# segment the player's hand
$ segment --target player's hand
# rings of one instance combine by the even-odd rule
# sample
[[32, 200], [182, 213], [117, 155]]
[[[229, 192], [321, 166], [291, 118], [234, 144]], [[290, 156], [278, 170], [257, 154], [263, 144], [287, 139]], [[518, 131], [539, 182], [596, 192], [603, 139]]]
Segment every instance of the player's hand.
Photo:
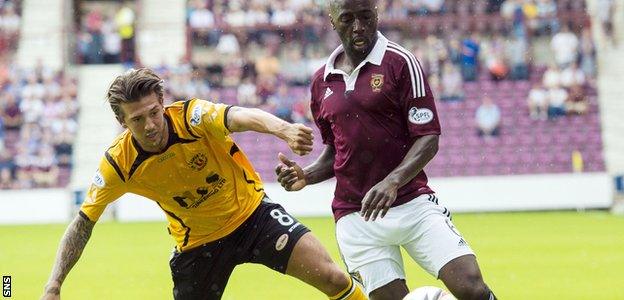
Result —
[[313, 140], [312, 129], [302, 124], [289, 124], [284, 133], [285, 135], [285, 140], [287, 141], [288, 145], [293, 152], [299, 155], [306, 155], [312, 151]]
[[367, 221], [371, 218], [373, 222], [378, 217], [383, 218], [396, 199], [397, 196], [398, 186], [386, 180], [383, 180], [371, 188], [366, 194], [362, 202], [362, 207], [360, 213], [363, 218]]
[[279, 152], [278, 159], [282, 162], [276, 166], [275, 171], [278, 177], [277, 179], [278, 181], [286, 191], [296, 191], [300, 190], [307, 185], [307, 184], [303, 170], [299, 165], [294, 162], [290, 160], [283, 154]]

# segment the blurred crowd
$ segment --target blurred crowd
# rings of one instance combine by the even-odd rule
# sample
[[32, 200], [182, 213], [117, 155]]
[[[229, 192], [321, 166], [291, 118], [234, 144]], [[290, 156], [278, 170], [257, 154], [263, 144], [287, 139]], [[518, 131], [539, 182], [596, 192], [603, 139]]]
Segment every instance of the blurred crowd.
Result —
[[16, 49], [21, 21], [20, 10], [21, 12], [21, 1], [17, 0], [0, 0], [0, 54], [10, 51], [15, 51]]
[[100, 1], [82, 2], [80, 17], [78, 21], [78, 29], [76, 35], [76, 45], [81, 63], [88, 64], [132, 63], [135, 59], [134, 55], [135, 19], [135, 14], [130, 2]]
[[[564, 18], [565, 13], [584, 12], [586, 2], [579, 0], [479, 0], [475, 1], [411, 0], [379, 1], [381, 31], [390, 39], [397, 41], [413, 52], [420, 60], [428, 75], [429, 82], [438, 99], [445, 101], [462, 101], [465, 96], [464, 85], [469, 82], [512, 80], [528, 81], [534, 72], [542, 72], [535, 60], [536, 44], [546, 45], [551, 56], [541, 60], [553, 62], [561, 76], [554, 75], [553, 67], [549, 67], [543, 78], [544, 86], [537, 80], [529, 96], [528, 105], [533, 119], [555, 118], [567, 114], [581, 114], [587, 111], [586, 86], [593, 85], [596, 72], [595, 48], [586, 18], [576, 16]], [[272, 108], [275, 114], [289, 116], [288, 107], [297, 106], [306, 100], [286, 97], [289, 87], [305, 86], [313, 72], [325, 63], [325, 58], [339, 43], [336, 36], [327, 25], [325, 1], [281, 1], [189, 0], [187, 14], [194, 50], [209, 49], [220, 60], [194, 64], [193, 68], [199, 72], [191, 81], [203, 91], [213, 91], [213, 96], [219, 96], [214, 90], [237, 88], [239, 104]], [[501, 115], [495, 99], [487, 98], [474, 113], [479, 136], [498, 136]], [[416, 29], [406, 29], [406, 21], [414, 22]], [[478, 15], [475, 23], [468, 22], [473, 15]]]
[[9, 76], [0, 79], [0, 189], [46, 187], [54, 187], [59, 185], [59, 172], [61, 168], [69, 168], [71, 164], [71, 157], [73, 150], [73, 143], [78, 126], [77, 121], [78, 107], [77, 96], [77, 84], [75, 79], [62, 71], [52, 70], [39, 61], [33, 69], [25, 69], [17, 67], [10, 60], [6, 59], [0, 62], [0, 70]]

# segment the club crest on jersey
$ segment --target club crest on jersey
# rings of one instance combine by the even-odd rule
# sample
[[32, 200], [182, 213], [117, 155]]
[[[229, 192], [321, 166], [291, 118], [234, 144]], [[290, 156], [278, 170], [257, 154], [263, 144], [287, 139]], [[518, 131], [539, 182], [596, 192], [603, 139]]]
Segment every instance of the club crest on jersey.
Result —
[[190, 124], [194, 126], [198, 126], [201, 122], [202, 111], [202, 107], [198, 105], [194, 107], [192, 111], [192, 116], [190, 122]]
[[384, 75], [382, 74], [372, 74], [370, 83], [373, 92], [380, 92], [384, 82]]
[[428, 123], [432, 121], [434, 116], [432, 111], [426, 108], [421, 108], [419, 109], [415, 107], [413, 107], [409, 110], [408, 115], [408, 119], [411, 123], [420, 125]]
[[196, 171], [200, 171], [201, 170], [206, 166], [207, 162], [207, 158], [203, 153], [199, 153], [195, 155], [194, 155], [188, 163], [188, 167]]

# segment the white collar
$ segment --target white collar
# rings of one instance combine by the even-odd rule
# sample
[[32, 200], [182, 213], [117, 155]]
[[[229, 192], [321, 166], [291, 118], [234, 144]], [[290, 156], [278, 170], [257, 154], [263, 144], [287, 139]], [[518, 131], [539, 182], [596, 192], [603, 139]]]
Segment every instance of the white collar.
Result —
[[[385, 54], [388, 43], [388, 39], [384, 36], [378, 31], [377, 36], [378, 38], [375, 45], [371, 51], [367, 56], [354, 70], [354, 71], [358, 70], [362, 67], [368, 62], [377, 66], [381, 65], [381, 63]], [[335, 49], [329, 57], [326, 63], [325, 67], [324, 76], [324, 80], [326, 80], [329, 74], [343, 74], [344, 72], [340, 70], [335, 69], [334, 64], [336, 59], [344, 50], [342, 43]]]

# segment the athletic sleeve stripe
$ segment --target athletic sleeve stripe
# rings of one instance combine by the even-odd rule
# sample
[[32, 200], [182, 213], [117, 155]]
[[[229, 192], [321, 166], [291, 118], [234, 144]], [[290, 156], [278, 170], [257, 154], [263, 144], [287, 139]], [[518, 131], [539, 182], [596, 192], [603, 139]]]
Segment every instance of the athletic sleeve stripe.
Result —
[[231, 132], [231, 131], [228, 125], [228, 116], [229, 110], [233, 107], [232, 105], [228, 105], [225, 109], [224, 111], [224, 115], [223, 120], [224, 126], [227, 130]]
[[413, 54], [404, 48], [397, 44], [390, 41], [388, 45], [388, 50], [398, 54], [404, 58], [408, 64], [411, 73], [412, 79], [412, 83], [414, 98], [427, 96], [426, 95], [424, 83], [424, 74], [422, 68], [420, 64]]
[[404, 54], [397, 50], [393, 48], [388, 47], [388, 50], [392, 52], [396, 53], [403, 57], [407, 62], [411, 79], [413, 96], [415, 98], [419, 97], [417, 92], [420, 90], [417, 90], [416, 85], [415, 76], [412, 64], [409, 60]]
[[87, 221], [88, 221], [92, 222], [88, 216], [81, 210], [79, 210], [79, 213], [80, 217], [81, 217]]
[[125, 178], [119, 166], [108, 152], [105, 152], [105, 156], [107, 160], [115, 170], [116, 172], [123, 182], [125, 182]]
[[196, 138], [197, 139], [202, 138], [193, 133], [193, 132], [190, 127], [188, 120], [188, 108], [192, 100], [188, 100], [184, 102], [183, 110], [184, 122], [184, 124], [186, 129], [192, 137]]

